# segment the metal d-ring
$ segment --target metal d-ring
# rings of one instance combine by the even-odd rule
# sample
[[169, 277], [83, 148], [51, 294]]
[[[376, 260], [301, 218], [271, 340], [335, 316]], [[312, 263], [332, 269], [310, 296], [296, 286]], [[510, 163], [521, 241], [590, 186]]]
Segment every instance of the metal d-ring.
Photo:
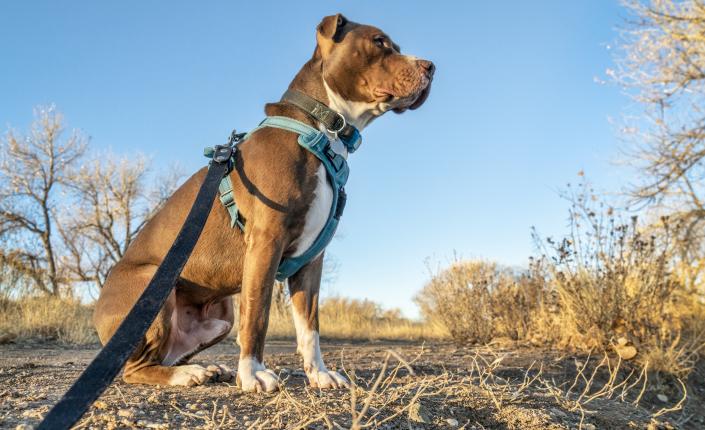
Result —
[[335, 136], [336, 139], [338, 139], [338, 133], [339, 133], [343, 130], [344, 130], [347, 125], [347, 123], [345, 117], [341, 114], [337, 112], [335, 112], [342, 120], [342, 124], [340, 128], [337, 130], [332, 130], [326, 127], [327, 131]]

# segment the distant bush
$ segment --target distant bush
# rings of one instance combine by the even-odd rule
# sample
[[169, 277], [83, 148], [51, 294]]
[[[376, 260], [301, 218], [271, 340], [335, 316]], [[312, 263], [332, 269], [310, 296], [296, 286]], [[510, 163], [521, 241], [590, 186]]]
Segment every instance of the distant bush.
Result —
[[93, 310], [92, 306], [85, 305], [74, 299], [65, 299], [49, 296], [44, 297], [26, 297], [15, 299], [0, 297], [0, 337], [7, 341], [13, 339], [25, 340], [27, 339], [50, 340], [68, 344], [86, 344], [93, 343], [98, 341], [91, 319]]
[[485, 343], [496, 337], [507, 337], [514, 340], [525, 338], [528, 334], [530, 328], [532, 315], [540, 305], [544, 287], [542, 278], [526, 274], [516, 275], [508, 269], [500, 267], [496, 263], [484, 261], [459, 261], [434, 276], [415, 298], [426, 321], [440, 328], [458, 342]]

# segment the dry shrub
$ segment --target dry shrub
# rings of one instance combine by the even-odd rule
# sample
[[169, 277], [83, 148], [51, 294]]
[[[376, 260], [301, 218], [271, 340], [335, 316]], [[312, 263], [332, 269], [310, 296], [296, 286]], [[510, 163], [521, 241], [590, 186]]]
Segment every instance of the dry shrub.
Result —
[[599, 201], [587, 184], [581, 184], [577, 190], [567, 196], [571, 202], [571, 234], [558, 242], [547, 238], [544, 249], [550, 273], [550, 286], [558, 295], [558, 308], [554, 316], [561, 330], [553, 335], [558, 344], [586, 350], [593, 349], [610, 350], [618, 342], [632, 344], [638, 351], [638, 360], [649, 365], [651, 369], [682, 376], [690, 371], [705, 341], [699, 327], [702, 316], [703, 305], [694, 295], [695, 290], [686, 288], [674, 269], [684, 264], [674, 232], [681, 228], [664, 217], [654, 223], [641, 225], [635, 216], [628, 222], [621, 222], [613, 210]]
[[62, 343], [73, 344], [85, 344], [97, 342], [97, 337], [91, 321], [91, 317], [93, 310], [92, 306], [85, 305], [74, 299], [67, 299], [47, 296], [45, 297], [25, 297], [17, 299], [0, 298], [0, 337], [24, 339], [55, 340]]
[[663, 217], [656, 222], [639, 223], [636, 217], [622, 223], [616, 213], [598, 200], [588, 185], [583, 184], [565, 197], [571, 202], [569, 235], [561, 240], [541, 239], [535, 231], [533, 235], [543, 255], [531, 261], [529, 270], [519, 276], [495, 263], [484, 261], [458, 261], [434, 275], [415, 299], [428, 324], [440, 327], [458, 343], [485, 343], [499, 336], [533, 343], [587, 351], [619, 352], [627, 359], [635, 347], [637, 361], [653, 370], [681, 377], [687, 375], [705, 350], [705, 290], [703, 261], [690, 259], [682, 249], [692, 249], [678, 223]]
[[543, 287], [543, 279], [533, 267], [531, 272], [518, 276], [492, 262], [482, 261], [457, 261], [448, 268], [434, 275], [415, 299], [421, 310], [422, 314], [431, 325], [439, 327], [446, 332], [457, 342], [486, 343], [494, 337], [501, 336], [517, 340], [528, 335], [533, 310], [540, 306]]

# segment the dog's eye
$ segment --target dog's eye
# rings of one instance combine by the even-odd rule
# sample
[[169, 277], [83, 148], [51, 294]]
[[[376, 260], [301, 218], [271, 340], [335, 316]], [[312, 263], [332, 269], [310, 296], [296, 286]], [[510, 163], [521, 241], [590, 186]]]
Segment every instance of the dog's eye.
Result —
[[375, 36], [373, 39], [374, 44], [378, 47], [380, 48], [384, 48], [386, 47], [385, 42], [385, 37], [383, 36]]

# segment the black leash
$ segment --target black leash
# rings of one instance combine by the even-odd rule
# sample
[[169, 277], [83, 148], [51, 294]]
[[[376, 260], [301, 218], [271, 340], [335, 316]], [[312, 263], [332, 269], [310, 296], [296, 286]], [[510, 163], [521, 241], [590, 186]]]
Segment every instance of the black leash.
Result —
[[231, 156], [234, 150], [232, 139], [230, 145], [216, 147], [204, 181], [198, 192], [196, 199], [176, 239], [147, 287], [110, 340], [60, 400], [48, 413], [38, 427], [39, 430], [68, 429], [79, 420], [85, 412], [110, 384], [122, 368], [141, 340], [161, 309], [179, 277], [200, 235], [212, 207], [221, 180], [230, 170]]

